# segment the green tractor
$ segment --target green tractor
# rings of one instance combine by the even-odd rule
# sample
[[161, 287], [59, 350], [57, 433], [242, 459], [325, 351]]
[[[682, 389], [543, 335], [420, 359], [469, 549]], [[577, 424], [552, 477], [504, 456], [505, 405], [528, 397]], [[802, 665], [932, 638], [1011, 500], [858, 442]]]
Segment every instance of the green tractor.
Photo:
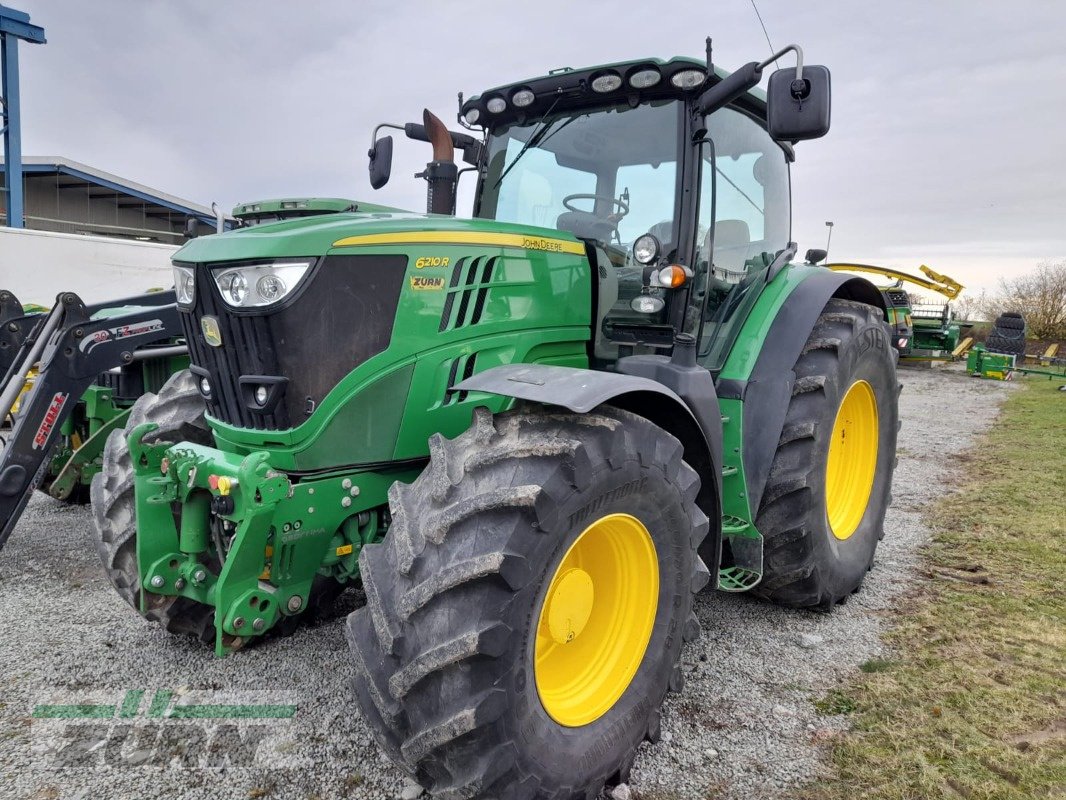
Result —
[[[728, 74], [715, 70], [708, 59], [641, 60], [549, 74], [459, 101], [463, 131], [451, 132], [435, 116], [395, 128], [434, 147], [426, 172], [429, 214], [362, 209], [270, 222], [190, 242], [174, 256], [177, 302], [193, 363], [133, 409], [125, 434], [112, 434], [92, 494], [99, 549], [116, 590], [141, 614], [175, 632], [197, 635], [223, 656], [324, 609], [344, 587], [361, 582], [367, 601], [347, 621], [358, 705], [384, 751], [438, 798], [585, 798], [626, 777], [641, 741], [657, 741], [664, 695], [682, 689], [681, 648], [700, 634], [692, 596], [706, 587], [754, 593], [780, 605], [829, 609], [857, 591], [873, 560], [889, 502], [898, 422], [896, 368], [881, 293], [866, 279], [791, 263], [789, 168], [795, 142], [824, 135], [829, 127], [829, 72], [809, 64], [774, 72], [765, 95], [756, 88], [769, 59]], [[477, 183], [472, 219], [454, 217], [459, 149]], [[370, 169], [375, 188], [389, 178], [393, 139], [374, 135]]]

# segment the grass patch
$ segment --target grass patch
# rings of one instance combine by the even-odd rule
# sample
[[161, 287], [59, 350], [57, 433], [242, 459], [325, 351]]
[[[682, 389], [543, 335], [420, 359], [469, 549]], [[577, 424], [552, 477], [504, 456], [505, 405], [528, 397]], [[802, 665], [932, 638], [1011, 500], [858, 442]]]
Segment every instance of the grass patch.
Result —
[[897, 665], [898, 661], [882, 658], [873, 658], [859, 665], [859, 669], [864, 673], [872, 673], [885, 672]]
[[927, 579], [917, 594], [903, 600], [888, 641], [898, 658], [867, 662], [852, 687], [829, 694], [823, 702], [827, 709], [844, 709], [850, 702], [852, 730], [837, 740], [830, 755], [834, 776], [804, 794], [811, 800], [943, 798], [983, 800], [1066, 797], [1066, 399], [1053, 381], [1033, 380], [1009, 398], [996, 425], [970, 455], [958, 491], [943, 498], [929, 511], [935, 538], [926, 551]]
[[853, 713], [856, 709], [856, 703], [850, 692], [839, 689], [832, 689], [822, 699], [816, 700], [813, 704], [820, 714], [830, 716]]

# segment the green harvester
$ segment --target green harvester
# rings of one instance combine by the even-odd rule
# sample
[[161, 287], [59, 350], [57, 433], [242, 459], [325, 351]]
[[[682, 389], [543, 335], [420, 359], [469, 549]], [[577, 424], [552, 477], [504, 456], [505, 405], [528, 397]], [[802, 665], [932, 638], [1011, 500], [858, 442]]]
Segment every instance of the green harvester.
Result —
[[[347, 619], [358, 706], [384, 751], [437, 798], [586, 798], [626, 778], [642, 740], [657, 741], [664, 695], [682, 689], [681, 648], [700, 634], [692, 596], [706, 587], [750, 592], [786, 606], [831, 608], [859, 589], [882, 535], [895, 458], [899, 388], [882, 293], [864, 278], [792, 262], [789, 173], [796, 142], [826, 135], [830, 116], [830, 72], [803, 62], [797, 46], [729, 74], [712, 68], [709, 39], [706, 59], [637, 60], [551, 73], [460, 100], [457, 132], [426, 111], [421, 122], [377, 127], [370, 152], [370, 182], [377, 189], [390, 179], [393, 129], [433, 147], [426, 170], [428, 214], [320, 198], [242, 204], [238, 230], [194, 239], [174, 255], [175, 292], [192, 365], [137, 402], [124, 431], [111, 434], [91, 492], [99, 549], [114, 587], [140, 614], [172, 631], [200, 637], [222, 656], [325, 611], [343, 588], [361, 584], [367, 602]], [[456, 187], [462, 173], [477, 184], [471, 218], [455, 217]], [[791, 51], [800, 64], [772, 73], [765, 93], [757, 88], [767, 65]]]

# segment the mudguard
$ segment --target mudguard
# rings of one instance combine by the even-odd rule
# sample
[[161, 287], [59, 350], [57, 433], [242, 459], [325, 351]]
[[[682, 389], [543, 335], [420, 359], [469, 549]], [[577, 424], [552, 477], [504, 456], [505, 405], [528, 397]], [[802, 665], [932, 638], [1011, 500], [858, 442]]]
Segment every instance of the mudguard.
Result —
[[[578, 413], [586, 413], [600, 405], [607, 404], [640, 414], [677, 437], [685, 448], [685, 459], [701, 476], [701, 490], [697, 502], [710, 519], [711, 527], [702, 553], [714, 552], [716, 560], [720, 554], [721, 532], [721, 469], [722, 435], [721, 418], [713, 388], [708, 375], [706, 397], [699, 397], [699, 407], [693, 409], [672, 389], [658, 381], [636, 375], [539, 364], [514, 364], [492, 368], [476, 374], [452, 388], [456, 391], [478, 391], [548, 405], [560, 406]], [[713, 575], [719, 564], [707, 564]]]
[[723, 399], [743, 400], [743, 461], [749, 504], [753, 514], [757, 513], [780, 438], [795, 378], [793, 369], [819, 316], [830, 299], [837, 298], [866, 303], [885, 311], [885, 303], [881, 292], [868, 280], [819, 268], [813, 271], [785, 298], [770, 327], [748, 378], [726, 377], [727, 369], [717, 383], [718, 396]]

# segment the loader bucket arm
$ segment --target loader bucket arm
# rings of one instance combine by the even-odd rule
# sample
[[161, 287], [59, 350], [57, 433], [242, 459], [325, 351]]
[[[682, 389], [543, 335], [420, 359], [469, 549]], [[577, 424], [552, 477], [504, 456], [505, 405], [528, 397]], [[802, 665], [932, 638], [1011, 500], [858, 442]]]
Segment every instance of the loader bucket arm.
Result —
[[[5, 544], [22, 511], [47, 468], [62, 427], [82, 395], [101, 372], [150, 356], [175, 355], [186, 347], [141, 349], [149, 344], [183, 335], [173, 291], [147, 294], [112, 303], [87, 307], [75, 293], [60, 293], [52, 310], [37, 320], [7, 372], [0, 393], [0, 405], [6, 414], [33, 364], [40, 364], [35, 384], [23, 402], [0, 458], [0, 548]], [[130, 306], [126, 313], [93, 320], [95, 312], [114, 306]]]

